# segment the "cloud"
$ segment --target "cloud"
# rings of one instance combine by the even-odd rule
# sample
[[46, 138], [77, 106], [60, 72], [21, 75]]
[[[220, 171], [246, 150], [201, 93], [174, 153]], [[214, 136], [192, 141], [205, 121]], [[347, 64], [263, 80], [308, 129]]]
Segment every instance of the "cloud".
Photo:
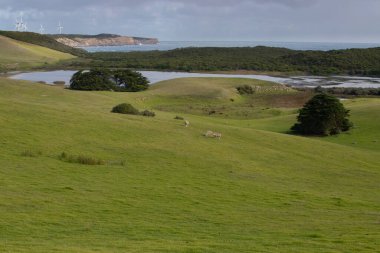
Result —
[[377, 32], [377, 25], [380, 21], [380, 1], [376, 0], [223, 0], [103, 0], [16, 0], [0, 0], [0, 29], [14, 29], [14, 21], [17, 15], [22, 11], [31, 29], [37, 30], [40, 24], [44, 24], [48, 32], [55, 33], [58, 22], [62, 21], [65, 33], [97, 33], [106, 32], [140, 36], [157, 37], [163, 40], [246, 40], [319, 41], [370, 41], [380, 41], [380, 36]]

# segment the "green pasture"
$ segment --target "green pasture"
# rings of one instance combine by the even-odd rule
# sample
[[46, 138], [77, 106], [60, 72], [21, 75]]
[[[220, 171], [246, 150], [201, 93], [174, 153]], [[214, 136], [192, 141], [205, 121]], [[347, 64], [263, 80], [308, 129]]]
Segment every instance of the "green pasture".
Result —
[[[74, 91], [59, 87], [0, 78], [0, 252], [202, 252], [348, 252], [380, 252], [380, 134], [380, 99], [363, 99], [343, 101], [350, 110], [355, 128], [347, 134], [328, 138], [294, 136], [286, 133], [295, 121], [297, 110], [311, 94], [303, 94], [272, 83], [243, 79], [178, 79], [160, 83], [146, 91], [137, 93], [93, 92]], [[156, 112], [155, 118], [111, 113], [112, 107], [121, 103], [130, 103], [140, 110], [148, 109]], [[105, 161], [104, 165], [87, 165], [67, 162], [59, 158], [62, 152], [75, 156], [81, 155]], [[240, 96], [235, 87], [242, 84], [262, 87], [253, 95]], [[222, 139], [205, 138], [202, 134], [208, 130], [222, 133]], [[186, 128], [181, 120], [173, 119], [178, 115], [190, 121], [190, 126]]]

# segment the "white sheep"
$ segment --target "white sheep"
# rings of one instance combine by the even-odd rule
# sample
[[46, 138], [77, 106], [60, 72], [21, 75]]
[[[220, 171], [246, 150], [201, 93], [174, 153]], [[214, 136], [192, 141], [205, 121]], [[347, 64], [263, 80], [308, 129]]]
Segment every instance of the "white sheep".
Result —
[[222, 135], [221, 133], [215, 132], [213, 134], [214, 139], [215, 138], [221, 139]]
[[216, 138], [220, 139], [222, 136], [222, 134], [217, 132], [214, 132], [210, 130], [209, 130], [203, 135], [206, 137], [212, 138]]

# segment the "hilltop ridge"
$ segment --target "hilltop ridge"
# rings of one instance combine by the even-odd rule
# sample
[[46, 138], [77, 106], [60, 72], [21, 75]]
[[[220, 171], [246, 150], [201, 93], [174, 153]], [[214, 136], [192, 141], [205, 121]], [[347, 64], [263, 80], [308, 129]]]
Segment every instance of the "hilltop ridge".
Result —
[[0, 31], [0, 35], [10, 38], [14, 40], [28, 43], [36, 45], [47, 48], [65, 53], [66, 53], [77, 56], [84, 56], [88, 53], [85, 50], [71, 47], [60, 43], [50, 36], [48, 35], [31, 32], [26, 32], [4, 31]]
[[67, 60], [75, 58], [72, 54], [66, 53], [56, 50], [34, 44], [21, 41], [15, 40], [11, 38], [0, 35], [0, 72], [4, 72], [18, 70], [22, 70], [29, 69], [37, 67], [44, 67], [50, 64], [54, 64], [62, 60]]

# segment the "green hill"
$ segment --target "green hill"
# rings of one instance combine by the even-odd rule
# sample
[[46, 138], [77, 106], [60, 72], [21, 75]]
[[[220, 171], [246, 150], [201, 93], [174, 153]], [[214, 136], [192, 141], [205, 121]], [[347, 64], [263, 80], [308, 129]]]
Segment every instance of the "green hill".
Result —
[[86, 56], [87, 52], [83, 49], [73, 48], [58, 42], [53, 38], [53, 36], [46, 35], [30, 32], [24, 32], [4, 31], [0, 31], [0, 35], [3, 36], [11, 38], [15, 40], [24, 42], [37, 45], [43, 47], [49, 48], [53, 50], [58, 51], [65, 53], [71, 54], [77, 56]]
[[[274, 101], [277, 96], [299, 96], [298, 92], [275, 89], [275, 84], [243, 79], [180, 79], [164, 82], [147, 91], [138, 93], [94, 92], [79, 92], [62, 88], [5, 79], [0, 79], [0, 199], [0, 251], [5, 252], [313, 252], [376, 252], [379, 247], [380, 232], [378, 216], [379, 212], [380, 151], [379, 134], [379, 99], [348, 100], [347, 105], [357, 128], [349, 134], [331, 138], [307, 138], [283, 134], [295, 121], [294, 107]], [[199, 104], [215, 106], [242, 106], [248, 103], [255, 112], [245, 118], [232, 110], [229, 116], [203, 113], [196, 108]], [[130, 103], [141, 109], [153, 109], [158, 115], [154, 118], [110, 113], [112, 106], [124, 102]], [[82, 156], [105, 160], [105, 165], [92, 166], [68, 162], [59, 158], [63, 151], [68, 156]], [[249, 97], [239, 96], [233, 88], [242, 84], [256, 85], [263, 88], [262, 92]], [[223, 135], [220, 140], [205, 138], [202, 134], [207, 130], [219, 131]], [[281, 114], [269, 113], [259, 117], [257, 112], [270, 106]], [[183, 116], [191, 122], [186, 129], [181, 121], [173, 119], [177, 115]], [[188, 87], [180, 90], [181, 83]]]
[[0, 70], [7, 71], [13, 70], [28, 69], [33, 67], [37, 67], [44, 66], [51, 63], [56, 63], [61, 60], [65, 60], [74, 58], [74, 56], [66, 53], [64, 53], [47, 48], [36, 45], [14, 40], [0, 35]]

